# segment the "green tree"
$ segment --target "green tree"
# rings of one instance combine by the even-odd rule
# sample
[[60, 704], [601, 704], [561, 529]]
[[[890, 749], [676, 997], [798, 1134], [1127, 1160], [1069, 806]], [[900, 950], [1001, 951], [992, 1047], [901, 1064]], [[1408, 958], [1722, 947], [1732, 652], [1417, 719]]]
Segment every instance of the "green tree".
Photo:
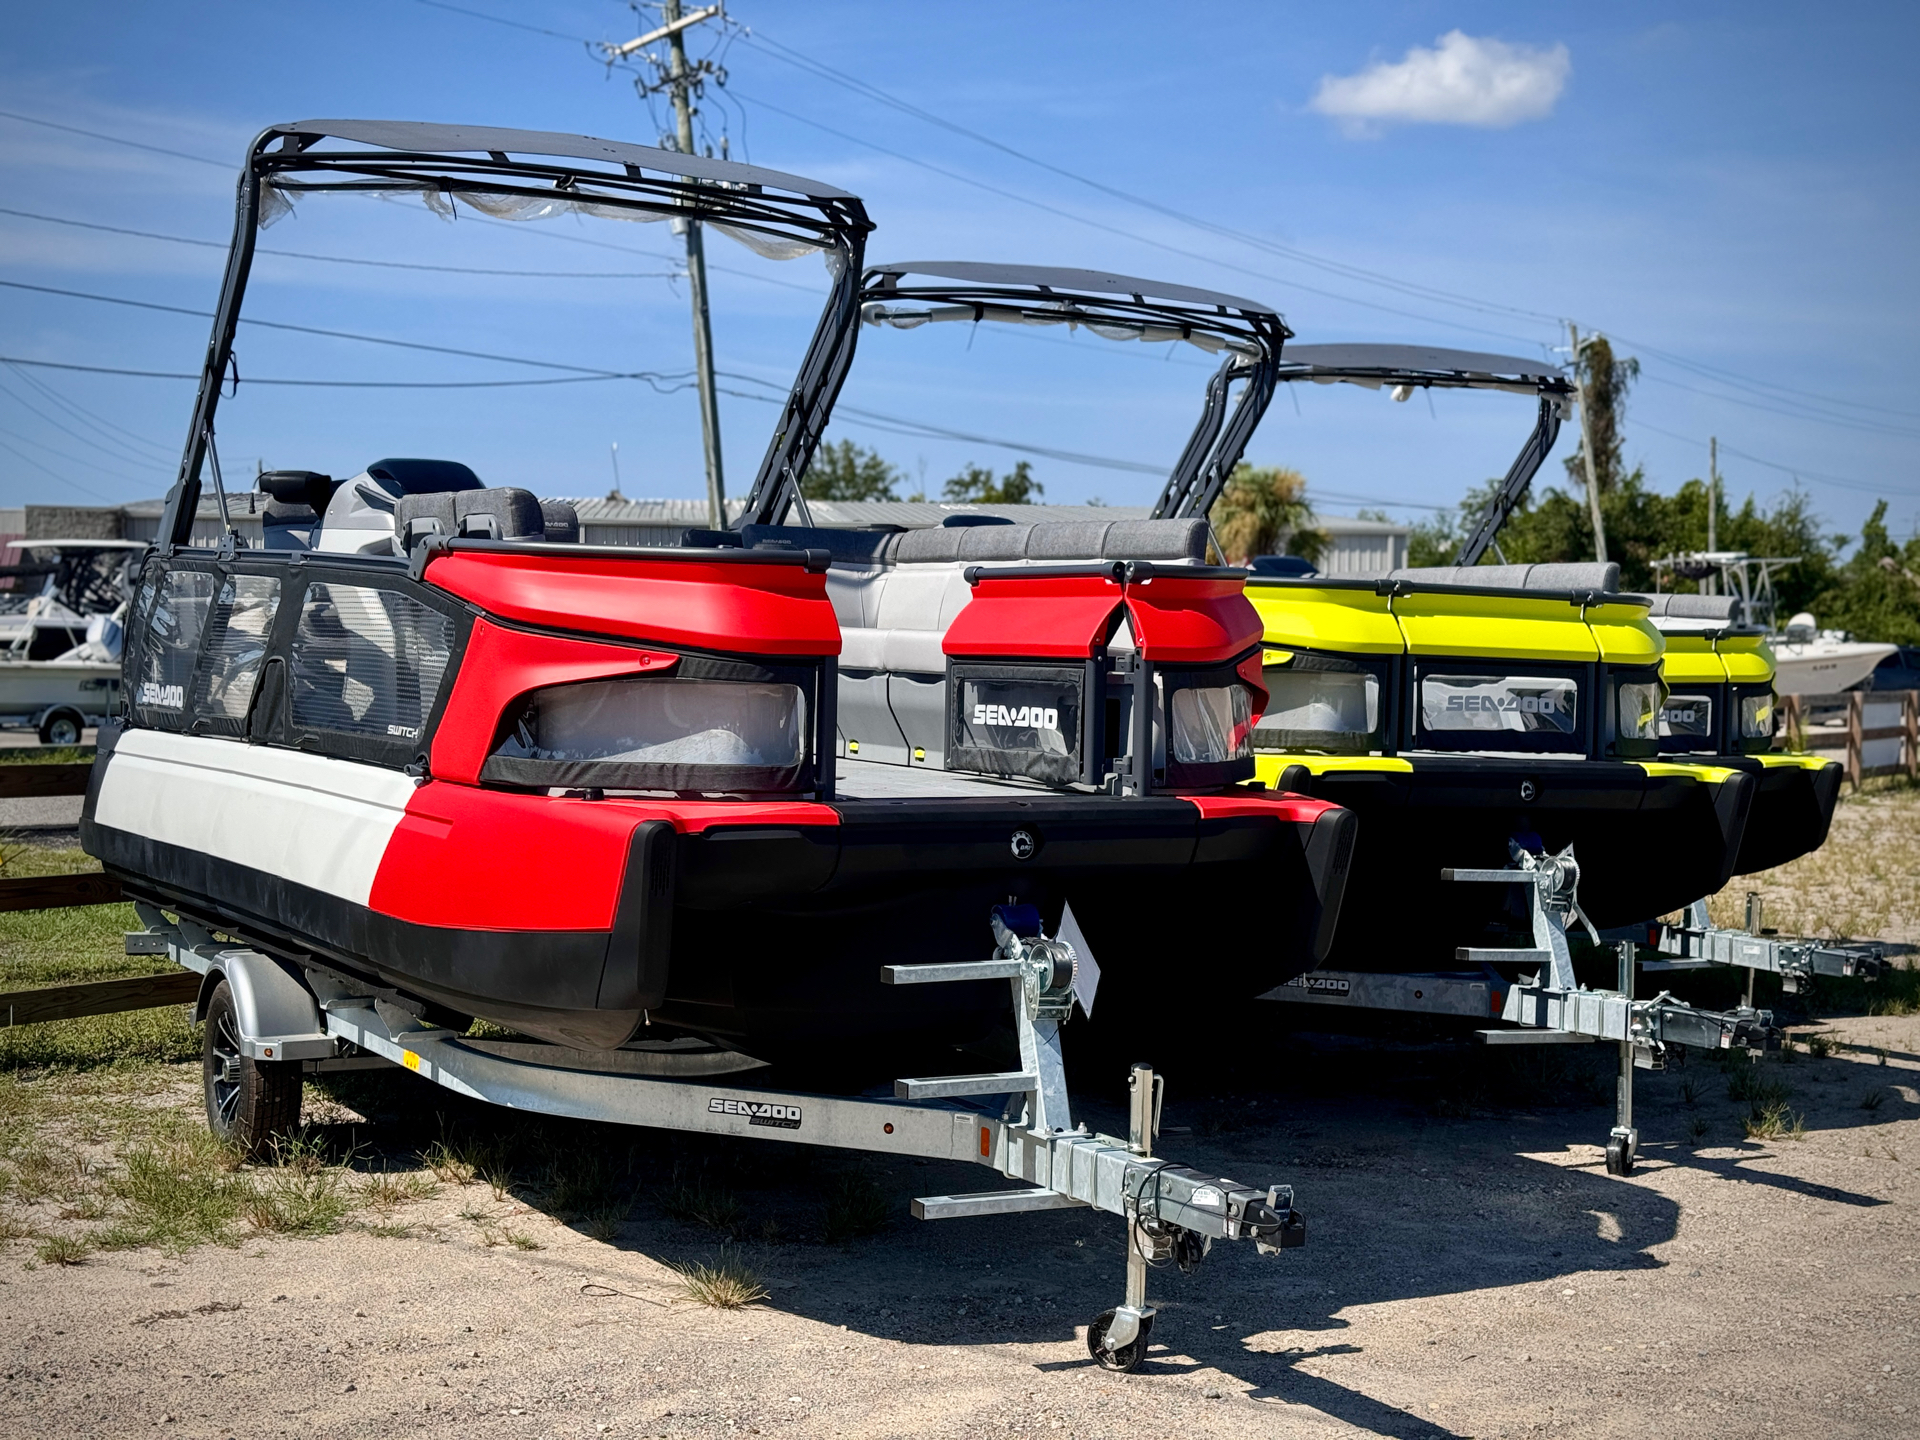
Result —
[[1317, 563], [1329, 543], [1325, 532], [1313, 528], [1314, 514], [1306, 496], [1307, 481], [1297, 470], [1281, 467], [1253, 467], [1243, 463], [1238, 465], [1209, 514], [1222, 551], [1230, 563], [1241, 563], [1263, 554], [1291, 554]]
[[[1882, 499], [1863, 527], [1855, 553], [1833, 573], [1831, 582], [1810, 604], [1821, 625], [1844, 629], [1858, 639], [1920, 645], [1920, 539], [1909, 540], [1904, 547], [1894, 544], [1884, 522], [1889, 503]], [[1792, 610], [1788, 609], [1779, 617], [1783, 621]]]
[[817, 449], [800, 488], [807, 499], [850, 501], [891, 501], [899, 499], [894, 486], [903, 478], [898, 470], [875, 451], [857, 445], [848, 439], [836, 443], [824, 443]]
[[1003, 477], [997, 478], [990, 468], [968, 464], [960, 474], [948, 480], [942, 489], [945, 499], [952, 502], [987, 504], [1025, 504], [1038, 502], [1044, 493], [1044, 486], [1032, 476], [1030, 463], [1022, 459]]

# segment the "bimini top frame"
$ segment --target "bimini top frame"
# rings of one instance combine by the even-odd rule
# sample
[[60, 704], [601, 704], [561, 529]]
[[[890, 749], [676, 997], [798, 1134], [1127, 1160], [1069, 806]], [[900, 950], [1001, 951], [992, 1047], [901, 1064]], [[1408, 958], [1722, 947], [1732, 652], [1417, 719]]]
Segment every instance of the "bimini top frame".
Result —
[[[824, 251], [836, 279], [788, 410], [797, 408], [810, 375], [843, 376], [850, 354], [856, 288], [870, 222], [860, 199], [829, 185], [768, 169], [585, 136], [498, 128], [371, 120], [309, 120], [271, 126], [252, 142], [238, 180], [235, 229], [180, 473], [170, 492], [156, 541], [163, 549], [186, 544], [190, 537], [222, 383], [229, 363], [258, 228], [283, 214], [296, 197], [318, 191], [417, 195], [444, 214], [458, 197], [485, 213], [524, 219], [565, 212], [701, 220], [771, 259]], [[805, 402], [824, 413], [833, 397], [815, 388]]]
[[1291, 347], [1280, 364], [1278, 380], [1358, 384], [1369, 388], [1392, 387], [1396, 399], [1406, 400], [1415, 388], [1448, 388], [1494, 390], [1539, 397], [1536, 426], [1454, 560], [1459, 567], [1478, 564], [1546, 459], [1570, 410], [1575, 387], [1561, 369], [1548, 363], [1485, 353], [1402, 345], [1330, 344]]
[[[1156, 518], [1204, 516], [1232, 471], [1271, 398], [1282, 345], [1291, 334], [1275, 310], [1257, 302], [1215, 292], [1084, 269], [946, 261], [877, 265], [862, 278], [858, 318], [867, 324], [909, 329], [936, 322], [995, 322], [1083, 327], [1106, 339], [1158, 342], [1185, 341], [1227, 358], [1208, 386], [1206, 409], [1152, 514]], [[790, 506], [818, 438], [817, 432], [801, 447], [794, 438], [777, 434], [740, 524], [778, 524]], [[1245, 386], [1229, 421], [1227, 394], [1234, 382]]]

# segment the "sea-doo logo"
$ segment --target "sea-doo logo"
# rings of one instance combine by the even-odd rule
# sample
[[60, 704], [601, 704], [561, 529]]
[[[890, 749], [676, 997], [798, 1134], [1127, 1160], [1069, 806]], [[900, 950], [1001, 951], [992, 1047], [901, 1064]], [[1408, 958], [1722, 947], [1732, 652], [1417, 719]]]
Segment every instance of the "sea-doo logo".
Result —
[[[1520, 713], [1550, 715], [1563, 713], [1557, 696], [1549, 695], [1454, 694], [1447, 697], [1446, 710], [1456, 712], [1499, 711], [1515, 711]], [[1564, 713], [1572, 714], [1570, 699]]]
[[1017, 829], [1010, 838], [1010, 850], [1015, 859], [1021, 861], [1029, 860], [1037, 853], [1038, 841], [1030, 831], [1023, 829]]
[[1003, 705], [978, 703], [973, 707], [973, 724], [1030, 728], [1057, 732], [1059, 728], [1059, 710], [1053, 707], [1027, 706], [1012, 707]]
[[1679, 725], [1692, 726], [1704, 722], [1700, 711], [1691, 706], [1683, 707], [1669, 707], [1662, 710], [1660, 716], [1661, 722], [1670, 725]]
[[746, 1117], [750, 1125], [789, 1129], [799, 1129], [802, 1124], [802, 1107], [797, 1105], [769, 1103], [730, 1099], [718, 1096], [709, 1099], [708, 1109], [711, 1113]]
[[1306, 989], [1310, 992], [1344, 997], [1350, 995], [1351, 985], [1348, 980], [1314, 974], [1305, 974], [1284, 983], [1290, 986]]
[[139, 703], [144, 706], [179, 710], [184, 708], [184, 686], [177, 684], [164, 685], [156, 682], [142, 682], [139, 694]]

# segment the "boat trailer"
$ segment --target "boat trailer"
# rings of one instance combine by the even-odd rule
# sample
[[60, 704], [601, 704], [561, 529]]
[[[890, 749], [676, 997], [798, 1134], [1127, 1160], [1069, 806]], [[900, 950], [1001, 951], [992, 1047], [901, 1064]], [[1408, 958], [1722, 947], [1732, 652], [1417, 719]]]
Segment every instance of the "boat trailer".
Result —
[[981, 962], [885, 965], [881, 982], [898, 985], [1004, 979], [1011, 985], [1021, 1069], [1013, 1072], [898, 1079], [890, 1096], [842, 1097], [756, 1087], [712, 1079], [717, 1061], [731, 1075], [758, 1062], [670, 1042], [598, 1052], [537, 1043], [474, 1038], [432, 1025], [352, 977], [219, 940], [201, 925], [138, 902], [147, 931], [128, 936], [129, 947], [159, 953], [204, 976], [194, 1018], [203, 1018], [215, 986], [224, 978], [234, 999], [239, 1052], [217, 1060], [237, 1080], [241, 1059], [303, 1062], [308, 1073], [396, 1064], [457, 1094], [527, 1112], [747, 1139], [768, 1139], [980, 1165], [1024, 1187], [917, 1198], [910, 1212], [928, 1220], [1090, 1207], [1125, 1219], [1127, 1240], [1124, 1300], [1088, 1325], [1088, 1352], [1105, 1369], [1132, 1370], [1146, 1353], [1155, 1310], [1147, 1304], [1147, 1269], [1173, 1262], [1189, 1274], [1217, 1240], [1250, 1240], [1263, 1255], [1305, 1244], [1305, 1223], [1288, 1184], [1255, 1189], [1154, 1155], [1165, 1081], [1145, 1064], [1131, 1068], [1129, 1134], [1125, 1139], [1094, 1133], [1072, 1119], [1059, 1035], [1091, 962], [1068, 911], [1059, 937], [1045, 936], [1037, 909], [1011, 904], [991, 911], [997, 950]]
[[[1292, 1004], [1474, 1018], [1505, 1023], [1476, 1030], [1474, 1039], [1490, 1044], [1617, 1043], [1620, 1052], [1615, 1121], [1605, 1148], [1608, 1173], [1623, 1176], [1633, 1173], [1640, 1138], [1633, 1122], [1633, 1070], [1657, 1070], [1684, 1060], [1684, 1049], [1774, 1051], [1783, 1043], [1770, 1011], [1753, 1008], [1752, 972], [1779, 973], [1790, 992], [1811, 975], [1877, 977], [1886, 965], [1886, 947], [1871, 943], [1842, 944], [1783, 939], [1760, 929], [1760, 898], [1748, 895], [1747, 931], [1713, 927], [1703, 899], [1689, 908], [1687, 925], [1648, 924], [1597, 933], [1578, 909], [1578, 868], [1571, 846], [1556, 855], [1537, 855], [1510, 843], [1511, 865], [1497, 869], [1443, 869], [1442, 878], [1451, 882], [1521, 884], [1529, 891], [1533, 945], [1525, 948], [1459, 947], [1455, 958], [1470, 968], [1443, 972], [1395, 973], [1315, 970], [1289, 981], [1261, 997]], [[1750, 972], [1744, 1005], [1717, 1012], [1687, 1005], [1664, 990], [1650, 999], [1635, 999], [1637, 972], [1683, 971], [1724, 965], [1745, 966]], [[1594, 944], [1613, 943], [1619, 956], [1617, 989], [1599, 991], [1582, 986], [1574, 976], [1567, 933], [1577, 922]], [[1496, 966], [1534, 966], [1532, 973], [1512, 980]], [[1642, 946], [1656, 951], [1656, 958], [1639, 959]]]

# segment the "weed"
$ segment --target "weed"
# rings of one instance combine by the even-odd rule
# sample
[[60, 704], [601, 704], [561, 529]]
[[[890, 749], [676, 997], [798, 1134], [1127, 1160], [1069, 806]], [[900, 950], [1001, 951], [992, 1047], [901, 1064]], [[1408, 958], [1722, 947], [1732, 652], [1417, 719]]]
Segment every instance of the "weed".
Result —
[[1885, 1101], [1887, 1093], [1885, 1087], [1872, 1087], [1865, 1091], [1858, 1102], [1859, 1108], [1870, 1112], [1879, 1110]]
[[1804, 1116], [1789, 1110], [1784, 1101], [1774, 1101], [1763, 1105], [1756, 1103], [1750, 1115], [1743, 1120], [1743, 1132], [1749, 1140], [1773, 1140], [1784, 1139], [1797, 1141], [1804, 1139], [1805, 1129]]
[[458, 1212], [458, 1218], [474, 1223], [485, 1223], [488, 1217], [483, 1212], [473, 1208], [467, 1208]]
[[515, 1232], [508, 1232], [507, 1237], [508, 1241], [517, 1249], [528, 1251], [536, 1251], [544, 1248], [541, 1244], [535, 1241], [531, 1237]]
[[584, 1231], [590, 1238], [606, 1243], [615, 1239], [626, 1220], [628, 1212], [628, 1204], [621, 1202], [590, 1210], [584, 1217]]
[[758, 1237], [763, 1244], [776, 1245], [786, 1243], [786, 1235], [778, 1220], [771, 1216], [763, 1220], [759, 1228]]
[[1834, 1041], [1830, 1036], [1823, 1034], [1810, 1034], [1806, 1038], [1808, 1052], [1811, 1057], [1817, 1060], [1828, 1059], [1834, 1052]]
[[1679, 1093], [1682, 1104], [1690, 1109], [1697, 1107], [1701, 1094], [1700, 1083], [1694, 1076], [1688, 1075], [1682, 1079], [1679, 1089]]
[[388, 1211], [403, 1205], [427, 1198], [434, 1193], [437, 1184], [430, 1174], [418, 1172], [393, 1173], [383, 1170], [367, 1177], [360, 1186], [360, 1198], [363, 1205], [379, 1211]]
[[620, 1178], [606, 1158], [598, 1153], [575, 1150], [564, 1154], [548, 1167], [543, 1185], [549, 1207], [560, 1216], [586, 1215], [615, 1207], [622, 1199]]
[[506, 1226], [482, 1222], [480, 1235], [481, 1243], [489, 1248], [508, 1246], [525, 1251], [536, 1251], [544, 1248], [539, 1242]]
[[36, 1238], [39, 1233], [24, 1221], [10, 1214], [0, 1213], [0, 1244]]
[[350, 1205], [342, 1191], [339, 1171], [330, 1169], [311, 1171], [294, 1168], [275, 1168], [258, 1179], [244, 1203], [244, 1215], [256, 1229], [276, 1233], [318, 1235], [336, 1232]]
[[414, 1227], [404, 1224], [380, 1223], [363, 1227], [366, 1233], [378, 1238], [395, 1239], [411, 1239], [415, 1233]]
[[824, 1237], [829, 1244], [876, 1234], [888, 1224], [891, 1208], [886, 1197], [872, 1180], [860, 1173], [847, 1173], [838, 1177], [829, 1192], [826, 1203]]
[[431, 1145], [422, 1155], [422, 1160], [437, 1180], [445, 1183], [464, 1186], [473, 1183], [477, 1175], [477, 1167], [467, 1154], [443, 1137]]
[[89, 1240], [69, 1235], [54, 1235], [45, 1239], [35, 1250], [36, 1257], [42, 1264], [59, 1265], [79, 1265], [94, 1248]]
[[1756, 1113], [1761, 1109], [1784, 1102], [1790, 1092], [1784, 1081], [1767, 1077], [1756, 1063], [1731, 1072], [1728, 1082], [1728, 1097], [1734, 1101], [1748, 1103]]
[[1688, 1131], [1690, 1140], [1696, 1145], [1700, 1143], [1707, 1133], [1710, 1127], [1705, 1119], [1696, 1117], [1689, 1122]]
[[185, 1125], [169, 1133], [142, 1142], [124, 1155], [125, 1170], [111, 1179], [108, 1188], [125, 1204], [121, 1219], [100, 1238], [106, 1248], [129, 1248], [150, 1245], [177, 1252], [208, 1241], [221, 1241], [246, 1202], [249, 1186], [232, 1173], [238, 1161], [234, 1152], [197, 1126]]
[[746, 1212], [736, 1195], [728, 1190], [709, 1187], [703, 1178], [691, 1185], [682, 1183], [669, 1186], [657, 1196], [661, 1209], [672, 1218], [701, 1225], [731, 1235], [742, 1225]]
[[692, 1263], [674, 1267], [681, 1277], [682, 1298], [713, 1308], [738, 1309], [766, 1298], [769, 1294], [752, 1270], [724, 1251], [714, 1264]]

